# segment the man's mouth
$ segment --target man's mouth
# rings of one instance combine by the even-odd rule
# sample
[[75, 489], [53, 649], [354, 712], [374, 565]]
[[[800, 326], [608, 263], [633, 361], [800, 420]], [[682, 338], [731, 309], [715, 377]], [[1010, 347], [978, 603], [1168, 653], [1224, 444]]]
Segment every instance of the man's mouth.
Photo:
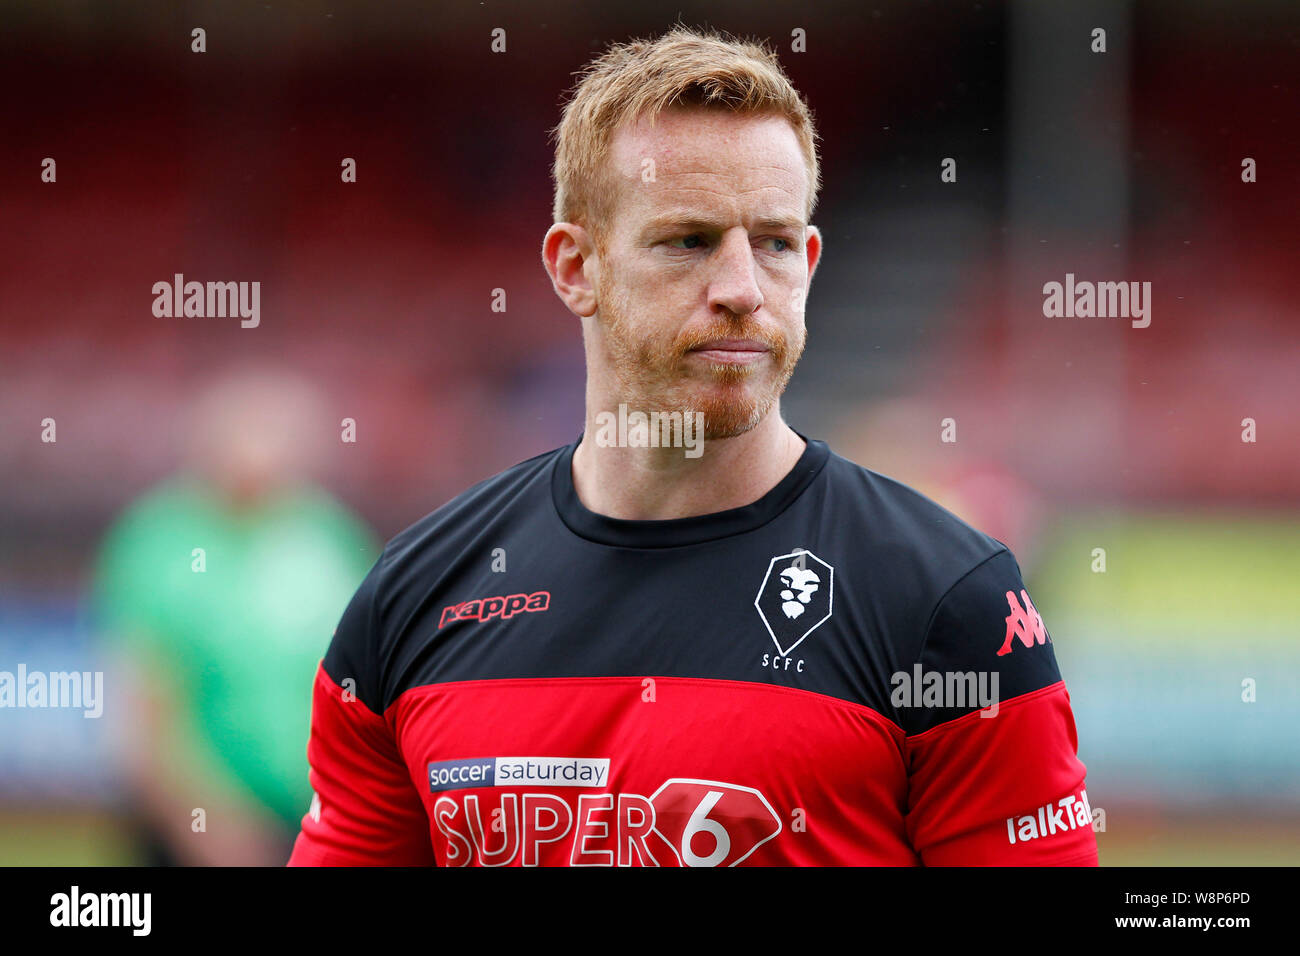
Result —
[[749, 364], [760, 360], [772, 350], [764, 343], [753, 339], [720, 338], [708, 341], [690, 350], [690, 353], [697, 354], [710, 362], [720, 364]]

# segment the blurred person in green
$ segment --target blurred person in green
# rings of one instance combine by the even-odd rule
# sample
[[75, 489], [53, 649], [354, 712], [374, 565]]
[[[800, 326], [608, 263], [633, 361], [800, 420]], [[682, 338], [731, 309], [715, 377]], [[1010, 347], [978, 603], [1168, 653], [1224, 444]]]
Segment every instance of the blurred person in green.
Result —
[[310, 800], [306, 756], [314, 672], [346, 603], [380, 552], [370, 529], [307, 478], [336, 432], [314, 387], [287, 372], [246, 370], [225, 376], [201, 394], [183, 425], [187, 467], [131, 504], [108, 531], [98, 558], [93, 592], [106, 650], [115, 663], [114, 694], [126, 710], [124, 769], [146, 862], [156, 865], [283, 865]]

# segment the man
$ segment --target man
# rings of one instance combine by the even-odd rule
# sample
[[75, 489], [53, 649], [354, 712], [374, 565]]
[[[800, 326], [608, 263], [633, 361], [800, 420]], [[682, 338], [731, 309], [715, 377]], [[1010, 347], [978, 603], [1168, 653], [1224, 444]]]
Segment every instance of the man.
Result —
[[[289, 863], [450, 865], [1095, 864], [1096, 848], [1071, 710], [1048, 637], [1009, 550], [910, 489], [841, 458], [783, 423], [778, 401], [805, 344], [802, 305], [823, 246], [811, 217], [819, 181], [813, 126], [807, 108], [765, 48], [679, 27], [656, 41], [613, 46], [582, 78], [557, 130], [555, 219], [542, 250], [556, 293], [582, 321], [587, 363], [586, 426], [581, 439], [483, 482], [392, 539], [345, 613], [317, 677], [309, 758], [315, 798]], [[690, 429], [703, 418], [703, 447]]]
[[98, 559], [93, 591], [106, 647], [118, 666], [112, 684], [130, 706], [119, 759], [130, 814], [147, 863], [158, 865], [281, 865], [297, 836], [302, 809], [310, 797], [302, 767], [309, 711], [303, 696], [293, 692], [318, 666], [320, 633], [337, 621], [350, 590], [363, 578], [378, 549], [371, 531], [311, 479], [322, 457], [315, 431], [302, 422], [329, 419], [324, 397], [313, 384], [285, 368], [248, 366], [225, 370], [198, 394], [178, 433], [186, 437], [184, 469], [155, 486], [123, 512], [106, 534]]

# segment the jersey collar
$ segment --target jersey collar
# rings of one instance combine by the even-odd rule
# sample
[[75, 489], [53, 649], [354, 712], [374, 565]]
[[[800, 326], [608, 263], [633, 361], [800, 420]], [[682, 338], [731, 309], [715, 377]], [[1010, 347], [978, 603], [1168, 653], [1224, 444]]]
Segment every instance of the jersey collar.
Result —
[[572, 457], [582, 438], [559, 450], [554, 462], [551, 482], [554, 505], [563, 523], [580, 537], [605, 545], [638, 548], [661, 548], [693, 545], [754, 530], [771, 521], [795, 501], [819, 474], [829, 457], [829, 448], [825, 442], [808, 438], [796, 430], [806, 443], [803, 453], [789, 473], [761, 498], [745, 506], [709, 514], [664, 520], [631, 520], [614, 518], [591, 511], [578, 499], [572, 478]]

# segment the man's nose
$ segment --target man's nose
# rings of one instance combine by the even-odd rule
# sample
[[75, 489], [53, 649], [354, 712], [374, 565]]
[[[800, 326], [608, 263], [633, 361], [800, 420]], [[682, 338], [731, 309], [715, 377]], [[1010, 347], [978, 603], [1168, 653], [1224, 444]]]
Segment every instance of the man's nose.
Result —
[[753, 252], [747, 235], [743, 229], [731, 229], [724, 234], [712, 264], [715, 270], [710, 280], [709, 299], [710, 309], [724, 309], [737, 315], [747, 315], [756, 311], [763, 303], [763, 295], [758, 285]]

